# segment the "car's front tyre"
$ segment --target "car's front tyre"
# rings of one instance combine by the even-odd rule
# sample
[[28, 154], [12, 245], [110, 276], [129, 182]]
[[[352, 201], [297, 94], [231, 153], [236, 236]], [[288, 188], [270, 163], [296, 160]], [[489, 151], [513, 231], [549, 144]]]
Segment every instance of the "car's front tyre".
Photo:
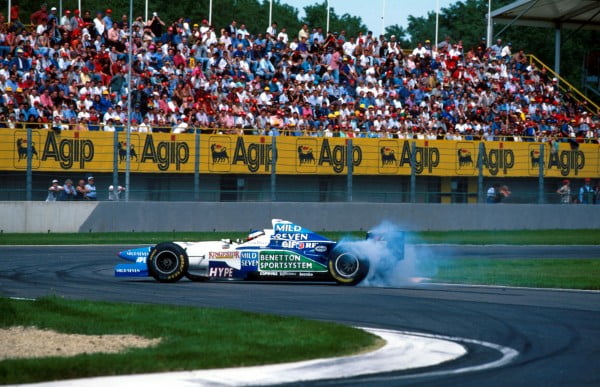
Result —
[[189, 265], [188, 257], [186, 251], [180, 246], [171, 242], [165, 242], [156, 245], [151, 251], [147, 259], [148, 273], [160, 282], [175, 282], [181, 279], [187, 272]]
[[369, 266], [367, 261], [359, 258], [357, 255], [347, 250], [341, 249], [335, 249], [331, 254], [328, 263], [328, 269], [331, 276], [338, 284], [345, 285], [355, 285], [361, 282], [366, 276], [369, 270]]

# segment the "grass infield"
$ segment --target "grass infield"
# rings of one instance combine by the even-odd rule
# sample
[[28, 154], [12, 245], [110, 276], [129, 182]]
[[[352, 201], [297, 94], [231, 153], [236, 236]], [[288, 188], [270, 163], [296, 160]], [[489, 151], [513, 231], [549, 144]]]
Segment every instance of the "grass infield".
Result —
[[544, 258], [514, 259], [457, 258], [436, 261], [437, 274], [431, 279], [436, 282], [442, 282], [466, 284], [478, 284], [528, 287], [600, 290], [600, 259], [548, 259]]
[[[427, 243], [470, 244], [481, 245], [485, 244], [544, 245], [600, 245], [600, 230], [581, 229], [583, 230], [526, 230], [504, 231], [483, 231], [411, 232], [407, 233], [407, 243]], [[244, 238], [248, 235], [244, 232], [137, 232], [96, 233], [46, 233], [42, 234], [14, 233], [0, 233], [0, 245], [53, 245], [76, 244], [152, 244], [167, 241], [196, 241]], [[365, 238], [365, 232], [334, 232], [316, 231], [334, 240], [339, 240], [345, 237]]]
[[133, 349], [117, 354], [87, 354], [70, 357], [49, 357], [37, 359], [8, 359], [0, 362], [0, 384], [25, 383], [96, 376], [229, 367], [278, 363], [354, 354], [383, 345], [382, 341], [374, 335], [340, 324], [311, 321], [304, 319], [218, 309], [78, 301], [48, 297], [32, 301], [14, 300], [0, 297], [0, 327], [29, 326], [61, 332], [92, 335], [109, 334], [133, 334], [148, 338], [163, 338], [157, 346], [144, 349]]

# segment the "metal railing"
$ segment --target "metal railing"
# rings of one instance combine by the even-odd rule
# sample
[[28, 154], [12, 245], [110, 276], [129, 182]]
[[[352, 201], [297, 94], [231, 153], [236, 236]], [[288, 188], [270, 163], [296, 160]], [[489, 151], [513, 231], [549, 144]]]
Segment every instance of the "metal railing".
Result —
[[[352, 127], [344, 127], [332, 132], [307, 126], [303, 128], [287, 127], [274, 127], [267, 129], [244, 127], [211, 127], [195, 125], [190, 125], [182, 129], [175, 125], [168, 125], [150, 124], [142, 126], [138, 124], [131, 124], [131, 133], [160, 133], [183, 134], [238, 135], [312, 137], [381, 138], [394, 138], [419, 139], [419, 136], [437, 135], [436, 129], [420, 128], [417, 132], [412, 125], [405, 132], [399, 129], [374, 131], [362, 130], [358, 132]], [[111, 124], [102, 122], [91, 122], [71, 123], [0, 121], [0, 129], [40, 130], [52, 130], [56, 133], [67, 132], [92, 132], [125, 133], [127, 129], [126, 123]], [[502, 141], [521, 142], [535, 142], [568, 141], [561, 133], [557, 124], [549, 127], [552, 131], [540, 132], [533, 136], [528, 136], [518, 131], [513, 131], [518, 125], [513, 125], [510, 130], [492, 135], [486, 135], [473, 131], [451, 134], [455, 137], [451, 140], [445, 137], [435, 139], [452, 141], [463, 140]], [[570, 138], [579, 143], [598, 143], [600, 138], [596, 137]], [[428, 137], [422, 139], [432, 139]]]
[[571, 96], [582, 106], [589, 112], [593, 114], [600, 114], [600, 107], [584, 94], [576, 88], [565, 79], [558, 74], [533, 54], [528, 54], [530, 64], [535, 64], [536, 66], [540, 66], [559, 80], [558, 85], [559, 88], [562, 93], [571, 93]]

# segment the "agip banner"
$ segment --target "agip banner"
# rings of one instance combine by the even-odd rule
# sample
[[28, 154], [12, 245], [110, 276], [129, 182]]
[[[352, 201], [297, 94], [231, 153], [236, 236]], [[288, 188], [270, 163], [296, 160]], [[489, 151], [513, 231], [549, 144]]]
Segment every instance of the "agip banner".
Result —
[[[40, 171], [54, 171], [61, 170], [77, 172], [113, 172], [115, 160], [119, 169], [123, 171], [126, 165], [127, 145], [125, 133], [119, 133], [115, 142], [114, 133], [100, 132], [80, 132], [76, 131], [60, 132], [49, 130], [32, 130], [32, 169]], [[175, 135], [163, 134], [136, 134], [131, 134], [131, 145], [130, 149], [131, 161], [130, 166], [132, 172], [166, 172], [173, 173], [194, 171], [190, 158], [191, 152], [188, 138], [182, 139]], [[24, 170], [27, 166], [27, 130], [0, 130], [0, 169], [5, 170]]]
[[[277, 155], [276, 174], [333, 175], [348, 173], [348, 164], [352, 162], [352, 173], [356, 175], [410, 175], [413, 151], [416, 175], [429, 176], [475, 176], [479, 175], [478, 162], [480, 156], [484, 176], [523, 177], [537, 177], [542, 163], [545, 177], [600, 177], [600, 146], [596, 144], [581, 144], [574, 150], [567, 143], [562, 143], [556, 148], [546, 144], [523, 142], [478, 142], [470, 141], [382, 139], [353, 139], [350, 149], [347, 139], [281, 136], [275, 138], [275, 147], [270, 136], [199, 135], [196, 154], [196, 134], [131, 133], [131, 171], [137, 173], [193, 173], [197, 159], [200, 172], [206, 174], [271, 174], [273, 166], [273, 158]], [[112, 172], [115, 164], [123, 172], [126, 164], [126, 135], [121, 131], [115, 140], [113, 133], [72, 131], [57, 133], [51, 130], [32, 130], [32, 168], [37, 171]], [[27, 134], [25, 130], [0, 129], [0, 169], [8, 171], [27, 169]]]

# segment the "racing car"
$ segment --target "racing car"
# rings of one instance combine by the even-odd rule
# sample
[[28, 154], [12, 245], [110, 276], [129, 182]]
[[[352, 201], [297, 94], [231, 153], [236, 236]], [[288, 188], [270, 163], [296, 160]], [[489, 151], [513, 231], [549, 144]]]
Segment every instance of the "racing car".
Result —
[[[251, 232], [244, 241], [225, 239], [218, 241], [190, 242], [167, 242], [145, 247], [131, 249], [119, 252], [117, 256], [134, 263], [118, 264], [115, 268], [115, 277], [145, 277], [150, 276], [161, 282], [176, 282], [185, 277], [193, 281], [204, 281], [212, 279], [288, 279], [292, 278], [332, 280], [343, 285], [356, 285], [365, 278], [369, 270], [369, 262], [365, 257], [361, 257], [343, 244], [329, 239], [292, 222], [273, 218], [271, 228]], [[384, 241], [382, 236], [375, 233], [368, 233], [367, 238]], [[403, 255], [403, 238], [400, 247], [395, 249]]]

